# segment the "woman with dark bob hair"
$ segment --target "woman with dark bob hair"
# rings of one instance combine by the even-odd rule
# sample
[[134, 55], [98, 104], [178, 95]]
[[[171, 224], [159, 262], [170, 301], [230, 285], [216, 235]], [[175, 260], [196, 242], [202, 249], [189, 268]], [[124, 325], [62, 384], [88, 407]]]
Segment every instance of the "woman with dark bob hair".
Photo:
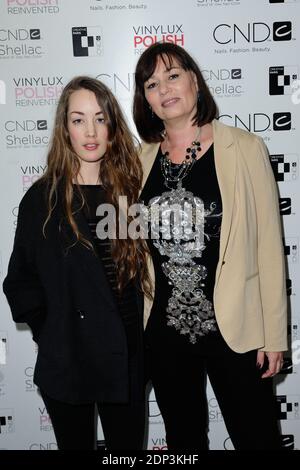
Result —
[[140, 198], [147, 208], [149, 233], [148, 242], [152, 260], [149, 264], [155, 286], [153, 303], [147, 302], [146, 317], [146, 347], [150, 376], [165, 425], [168, 448], [173, 451], [208, 449], [208, 406], [206, 394], [206, 379], [208, 375], [234, 448], [239, 450], [280, 449], [280, 437], [272, 388], [272, 377], [280, 371], [283, 361], [283, 351], [287, 349], [286, 302], [285, 273], [277, 190], [265, 145], [260, 138], [248, 132], [224, 125], [217, 120], [217, 108], [196, 62], [182, 47], [170, 43], [157, 43], [146, 49], [138, 60], [135, 77], [136, 83], [133, 110], [135, 124], [143, 141], [141, 157], [144, 171], [143, 187]]
[[[102, 82], [86, 76], [80, 76], [72, 79], [64, 88], [57, 107], [51, 145], [48, 152], [47, 171], [27, 192], [20, 203], [14, 246], [4, 284], [4, 288], [15, 322], [27, 322], [31, 329], [34, 341], [39, 345], [33, 381], [39, 388], [52, 423], [59, 450], [91, 450], [96, 448], [96, 407], [99, 413], [107, 449], [142, 449], [143, 443], [145, 412], [143, 365], [143, 294], [149, 295], [149, 277], [147, 273], [145, 241], [121, 237], [108, 238], [101, 228], [107, 208], [116, 209], [116, 221], [119, 217], [119, 196], [127, 196], [129, 206], [137, 201], [142, 179], [142, 170], [134, 141], [115, 97]], [[127, 227], [131, 221], [123, 220]]]

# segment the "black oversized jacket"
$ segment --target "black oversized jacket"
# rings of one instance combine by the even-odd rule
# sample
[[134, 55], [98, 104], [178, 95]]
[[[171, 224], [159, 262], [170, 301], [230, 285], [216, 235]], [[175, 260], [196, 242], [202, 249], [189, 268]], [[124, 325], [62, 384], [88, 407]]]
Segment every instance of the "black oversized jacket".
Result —
[[[59, 200], [45, 231], [46, 239], [43, 233], [43, 225], [47, 216], [46, 193], [45, 183], [37, 182], [27, 192], [20, 203], [18, 221], [13, 250], [3, 288], [12, 311], [13, 319], [17, 322], [26, 322], [32, 330], [33, 338], [38, 344], [38, 354], [34, 377], [34, 382], [47, 394], [55, 399], [70, 403], [83, 403], [92, 401], [115, 402], [125, 402], [128, 398], [128, 356], [125, 330], [112, 291], [105, 274], [102, 262], [93, 251], [78, 243], [71, 247], [74, 236], [64, 220], [62, 207]], [[88, 224], [80, 211], [75, 215], [79, 230], [87, 239], [91, 239]], [[142, 306], [141, 297], [137, 295], [140, 329], [138, 351], [139, 359], [142, 363]], [[142, 376], [140, 378], [142, 395]]]

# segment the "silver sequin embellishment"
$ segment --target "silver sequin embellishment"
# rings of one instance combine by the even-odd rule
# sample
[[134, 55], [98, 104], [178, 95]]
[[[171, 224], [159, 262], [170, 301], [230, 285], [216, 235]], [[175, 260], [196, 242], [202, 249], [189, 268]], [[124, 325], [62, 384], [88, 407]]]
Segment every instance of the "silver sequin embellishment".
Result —
[[151, 237], [154, 245], [162, 256], [168, 256], [168, 260], [162, 264], [162, 269], [168, 280], [169, 284], [173, 286], [172, 294], [168, 301], [167, 312], [168, 325], [174, 327], [183, 335], [187, 335], [190, 342], [194, 344], [199, 337], [216, 330], [216, 322], [212, 304], [206, 297], [201, 288], [204, 286], [203, 281], [207, 275], [206, 266], [195, 263], [194, 258], [202, 258], [202, 252], [205, 248], [205, 238], [210, 238], [204, 231], [205, 217], [213, 215], [216, 205], [212, 203], [209, 210], [205, 210], [203, 201], [184, 188], [179, 184], [177, 188], [165, 192], [160, 196], [154, 198], [149, 202], [150, 214]]

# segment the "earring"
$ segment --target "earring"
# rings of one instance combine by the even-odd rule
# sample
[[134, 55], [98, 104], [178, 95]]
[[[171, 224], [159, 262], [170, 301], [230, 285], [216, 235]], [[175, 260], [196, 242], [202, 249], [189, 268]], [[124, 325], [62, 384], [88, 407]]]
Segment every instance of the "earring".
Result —
[[154, 114], [154, 113], [152, 108], [149, 104], [149, 108], [151, 111], [151, 117], [153, 120]]

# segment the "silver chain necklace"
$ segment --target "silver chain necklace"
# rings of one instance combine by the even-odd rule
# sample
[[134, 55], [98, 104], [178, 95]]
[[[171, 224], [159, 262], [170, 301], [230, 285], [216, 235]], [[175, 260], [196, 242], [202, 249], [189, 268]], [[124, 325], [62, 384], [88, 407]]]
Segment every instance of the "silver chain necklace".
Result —
[[[164, 179], [164, 185], [169, 189], [175, 189], [171, 187], [170, 188], [170, 184], [176, 184], [176, 189], [182, 187], [182, 181], [189, 173], [192, 169], [196, 160], [197, 156], [197, 152], [201, 152], [201, 145], [199, 139], [201, 129], [200, 128], [196, 136], [195, 140], [192, 141], [191, 146], [186, 149], [186, 154], [185, 158], [182, 162], [178, 164], [174, 164], [169, 157], [169, 152], [162, 153], [161, 160], [160, 158], [161, 169]], [[163, 136], [166, 137], [166, 132], [164, 132]]]

